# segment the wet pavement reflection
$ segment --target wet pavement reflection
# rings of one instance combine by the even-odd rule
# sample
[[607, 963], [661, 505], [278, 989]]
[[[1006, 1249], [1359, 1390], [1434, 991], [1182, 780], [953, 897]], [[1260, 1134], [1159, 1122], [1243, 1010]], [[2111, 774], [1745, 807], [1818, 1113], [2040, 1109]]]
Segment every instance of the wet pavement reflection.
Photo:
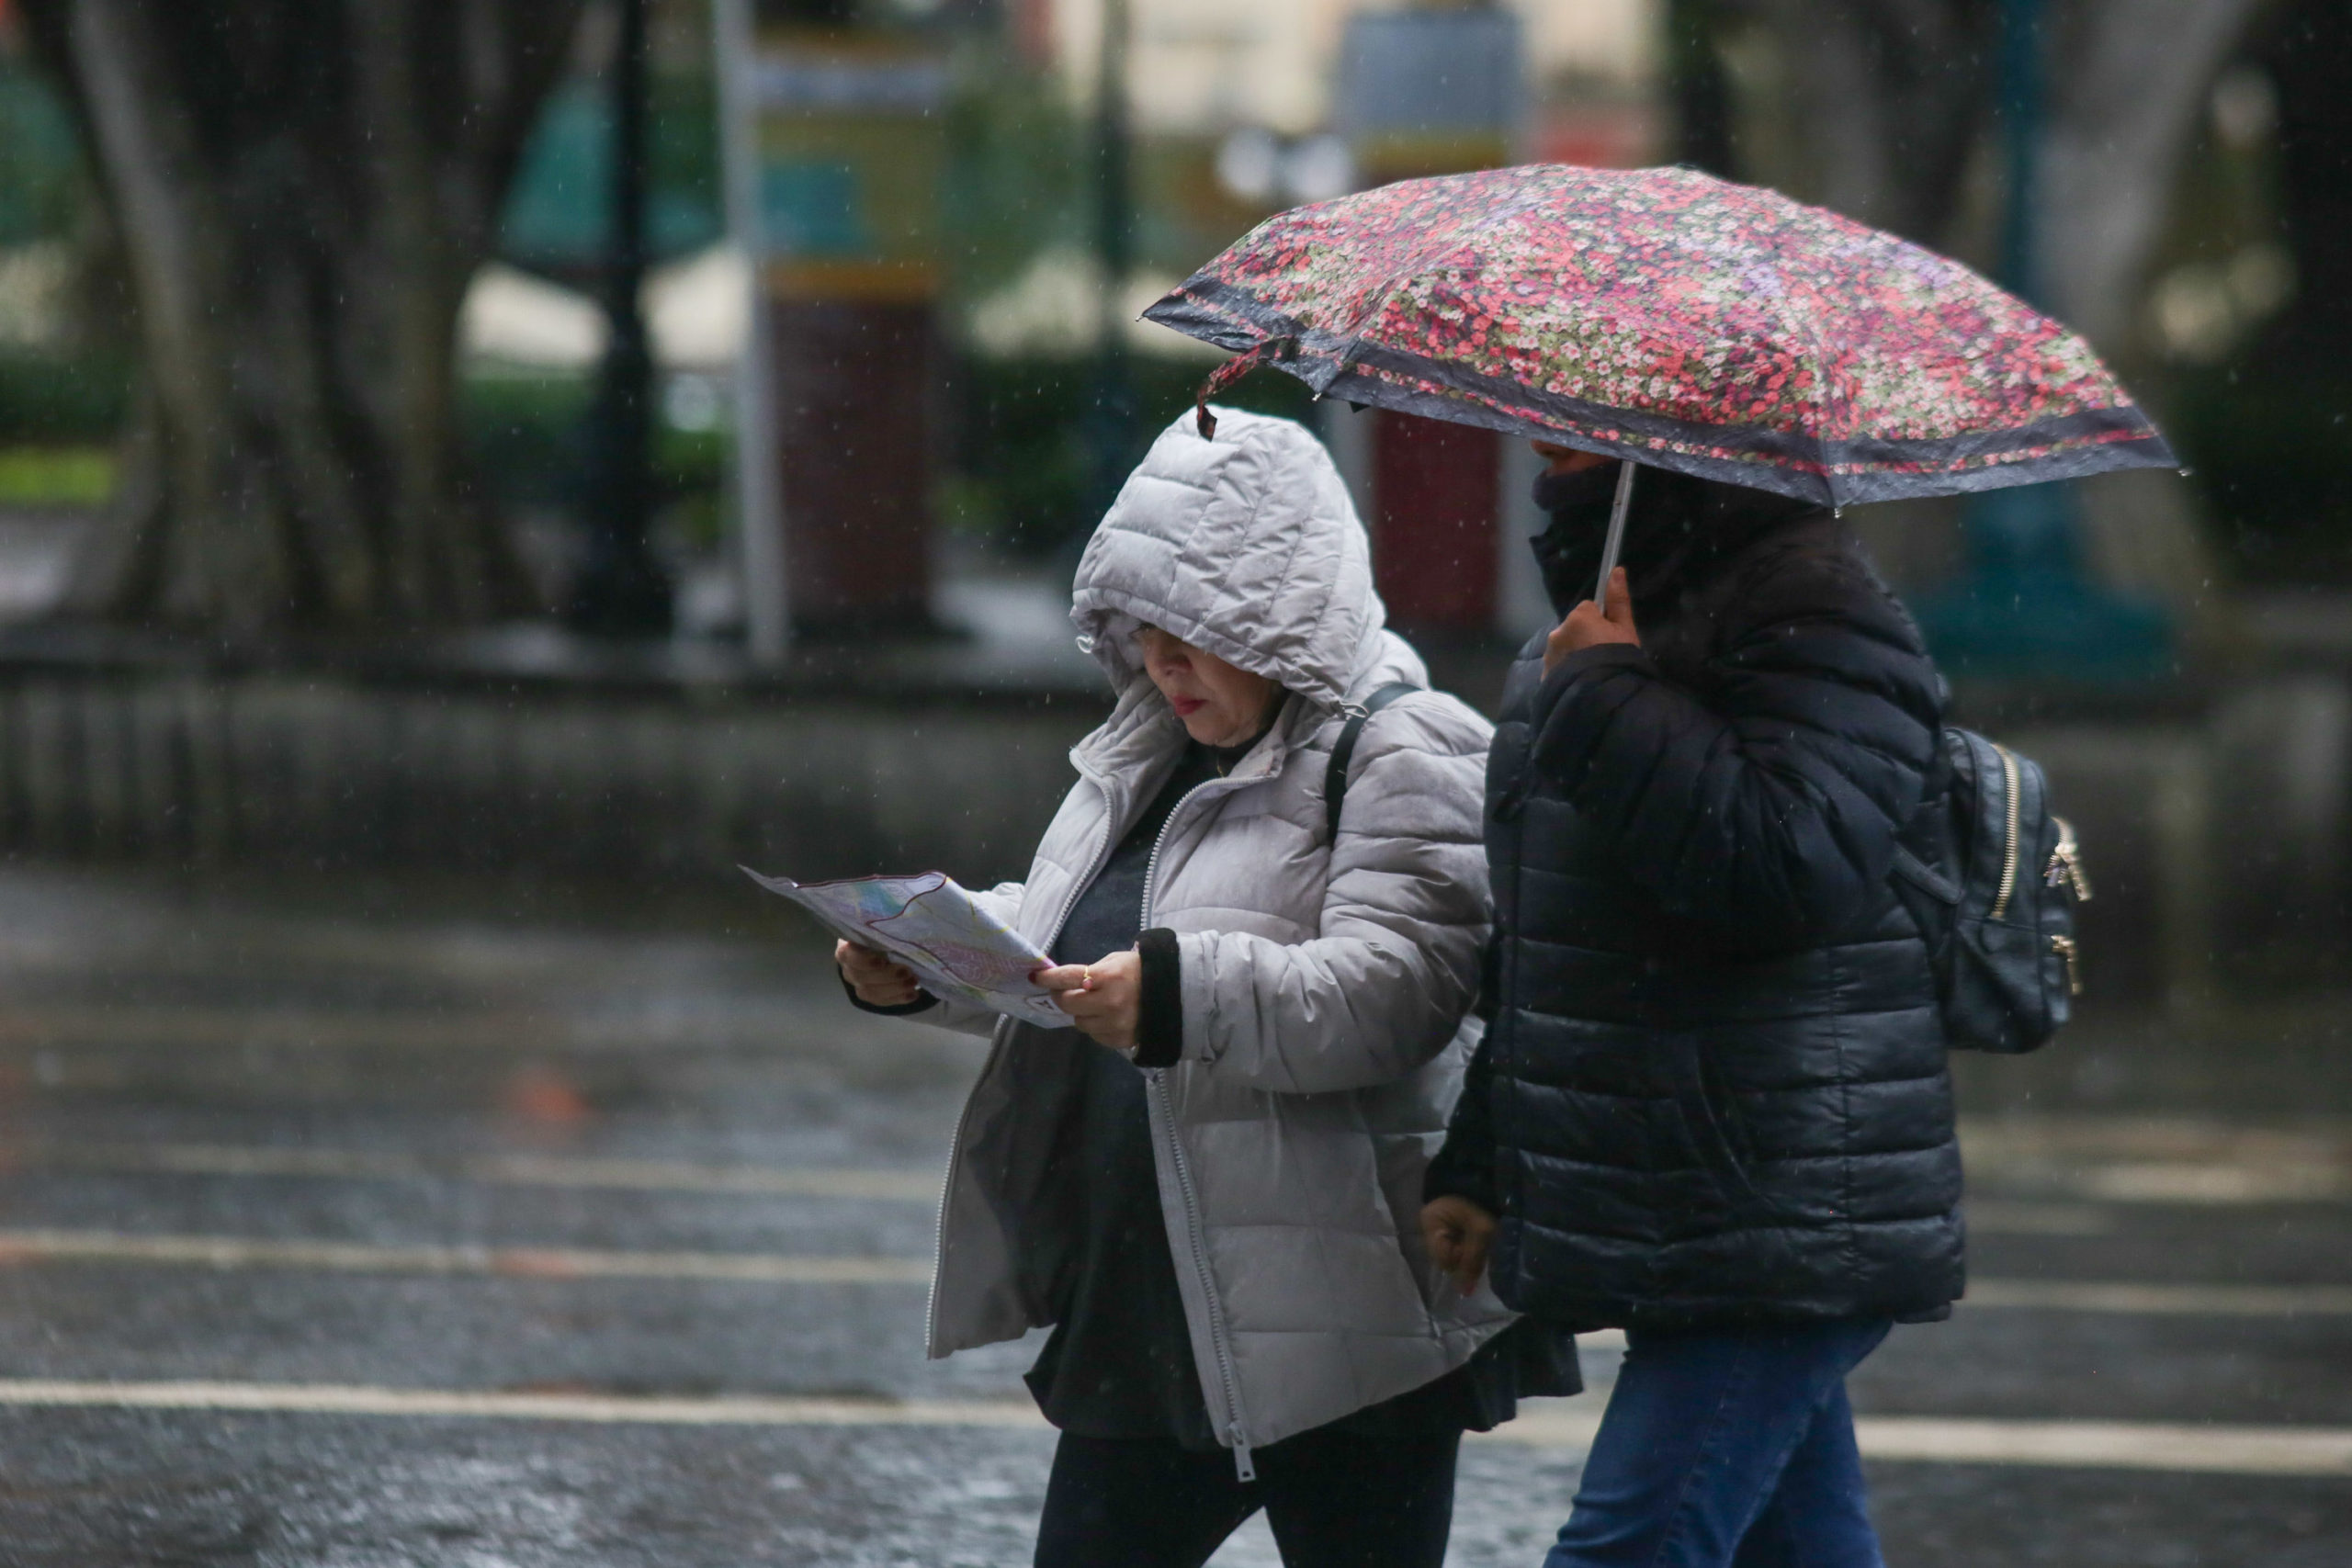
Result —
[[[1023, 1400], [1026, 1344], [925, 1363], [921, 1340], [937, 1168], [978, 1043], [848, 1010], [812, 935], [750, 894], [684, 906], [629, 893], [486, 884], [153, 878], [15, 868], [0, 874], [0, 1563], [1002, 1564], [1024, 1562], [1052, 1440]], [[2044, 1100], [1969, 1106], [1974, 1284], [1953, 1322], [1899, 1330], [1854, 1386], [1889, 1561], [1900, 1564], [2342, 1564], [2352, 1552], [2352, 1125], [2306, 1106], [2092, 1108]], [[1593, 1390], [1465, 1449], [1453, 1562], [1532, 1564], [1564, 1513], [1617, 1355], [1605, 1335], [1584, 1347]], [[1277, 1561], [1261, 1524], [1219, 1554], [1226, 1568]]]

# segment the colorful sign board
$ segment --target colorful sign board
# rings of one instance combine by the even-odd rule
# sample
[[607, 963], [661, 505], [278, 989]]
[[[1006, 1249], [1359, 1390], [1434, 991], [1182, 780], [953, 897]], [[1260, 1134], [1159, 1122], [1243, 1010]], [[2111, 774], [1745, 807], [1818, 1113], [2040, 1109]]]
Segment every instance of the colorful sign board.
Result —
[[739, 372], [737, 468], [741, 553], [752, 653], [762, 661], [780, 660], [797, 626], [889, 626], [926, 615], [933, 356], [951, 68], [939, 45], [922, 35], [872, 28], [757, 28], [751, 0], [714, 0], [729, 228], [752, 261], [751, 332]]
[[762, 34], [749, 72], [751, 108], [756, 118], [758, 235], [769, 287], [786, 298], [910, 302], [933, 298], [939, 279], [941, 194], [946, 158], [944, 114], [950, 85], [949, 63], [922, 40], [847, 33], [783, 30]]

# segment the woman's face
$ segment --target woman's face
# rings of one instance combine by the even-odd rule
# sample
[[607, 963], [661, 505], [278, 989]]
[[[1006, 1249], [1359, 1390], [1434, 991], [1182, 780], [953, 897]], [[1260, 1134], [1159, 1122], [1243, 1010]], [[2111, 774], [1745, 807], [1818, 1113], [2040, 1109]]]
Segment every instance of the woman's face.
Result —
[[1531, 443], [1535, 452], [1547, 461], [1546, 473], [1555, 475], [1585, 471], [1616, 460], [1603, 455], [1538, 440]]
[[1281, 690], [1276, 682], [1239, 669], [1154, 626], [1140, 627], [1136, 639], [1150, 679], [1169, 702], [1193, 739], [1207, 746], [1238, 746], [1256, 737]]

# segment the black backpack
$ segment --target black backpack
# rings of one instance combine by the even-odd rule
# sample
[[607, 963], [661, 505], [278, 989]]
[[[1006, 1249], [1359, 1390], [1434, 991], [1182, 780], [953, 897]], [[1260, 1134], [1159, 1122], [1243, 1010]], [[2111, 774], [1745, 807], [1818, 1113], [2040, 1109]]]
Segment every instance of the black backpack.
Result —
[[1328, 844], [1336, 844], [1349, 781], [1348, 769], [1363, 729], [1370, 717], [1396, 699], [1422, 690], [1408, 682], [1386, 683], [1371, 694], [1362, 705], [1344, 704], [1337, 710], [1346, 720], [1334, 743], [1327, 768], [1324, 793]]
[[2067, 1020], [2082, 987], [2075, 909], [2092, 896], [2072, 826], [2049, 811], [2045, 776], [2035, 762], [1970, 730], [1947, 727], [1927, 802], [1906, 829], [1893, 867], [1893, 886], [1928, 941], [1948, 1043], [1955, 1048], [2017, 1055], [2041, 1048]]

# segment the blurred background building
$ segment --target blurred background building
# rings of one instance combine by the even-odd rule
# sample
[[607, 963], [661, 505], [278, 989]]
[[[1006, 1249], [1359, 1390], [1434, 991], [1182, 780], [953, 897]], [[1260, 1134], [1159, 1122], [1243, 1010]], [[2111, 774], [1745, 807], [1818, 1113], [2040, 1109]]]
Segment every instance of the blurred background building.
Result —
[[[431, 7], [382, 6], [383, 42], [416, 51], [413, 81], [305, 96], [297, 58], [128, 36], [120, 81], [72, 28], [75, 0], [0, 0], [0, 608], [18, 709], [0, 760], [6, 838], [74, 854], [307, 840], [266, 779], [332, 779], [469, 802], [505, 857], [644, 858], [697, 875], [763, 846], [935, 859], [965, 840], [888, 806], [909, 704], [1053, 775], [1058, 735], [1100, 700], [1061, 615], [1070, 565], [1121, 474], [1217, 357], [1136, 314], [1264, 215], [1389, 179], [1527, 160], [1700, 164], [1891, 226], [2012, 281], [2088, 333], [2159, 416], [2191, 473], [2110, 475], [2022, 519], [1943, 504], [1861, 509], [1853, 520], [1937, 637], [1969, 713], [1991, 724], [2073, 727], [2054, 741], [2125, 890], [2098, 914], [2139, 992], [2228, 968], [2343, 976], [2352, 786], [2352, 23], [2324, 0], [1524, 0], [1486, 5], [1269, 0], [505, 0], [511, 94], [470, 107], [401, 164], [353, 129], [370, 91], [447, 92]], [[1243, 382], [1238, 400], [1314, 421], [1354, 488], [1393, 613], [1473, 700], [1491, 701], [1505, 654], [1550, 616], [1527, 559], [1529, 456], [1479, 431], [1328, 407], [1271, 373]], [[280, 177], [320, 210], [182, 265], [138, 192], [169, 157], [227, 213]], [[379, 741], [390, 666], [486, 704], [432, 742]], [[645, 802], [660, 849], [580, 843], [580, 823], [527, 802], [615, 790]], [[207, 116], [227, 79], [339, 155], [288, 172], [261, 127]], [[215, 0], [198, 10], [273, 38], [330, 25], [276, 0]], [[592, 717], [617, 689], [662, 736], [640, 765]], [[823, 712], [827, 740], [776, 739], [801, 782], [782, 786], [751, 732]], [[420, 226], [390, 222], [431, 160], [462, 200]], [[93, 141], [91, 105], [148, 102], [150, 141]], [[324, 708], [271, 709], [233, 682], [292, 669]], [[236, 297], [232, 330], [198, 353], [207, 288]], [[289, 254], [297, 310], [247, 286]], [[221, 685], [217, 722], [182, 702], [192, 669]], [[2270, 829], [2249, 837], [2220, 826], [2254, 800]], [[2010, 634], [2036, 621], [2075, 627], [2072, 644]], [[1009, 816], [970, 831], [998, 846], [1023, 833]], [[534, 682], [527, 713], [482, 694]], [[302, 749], [340, 724], [337, 761]]]
[[[832, 363], [830, 331], [910, 378], [902, 387], [829, 372], [808, 386], [878, 399], [779, 423], [788, 469], [817, 489], [783, 509], [810, 533], [792, 570], [803, 631], [905, 628], [936, 616], [928, 592], [974, 562], [1049, 557], [1089, 526], [1104, 438], [1132, 445], [1180, 405], [1202, 351], [1134, 320], [1137, 309], [1268, 212], [1403, 175], [1533, 158], [1618, 165], [1679, 158], [1818, 198], [2002, 270], [2005, 174], [1996, 6], [1934, 6], [1945, 25], [1899, 46], [1870, 6], [1821, 10], [1707, 0], [1532, 0], [1492, 6], [1072, 0], [747, 3], [744, 112], [758, 120], [757, 232], [729, 241], [710, 0], [646, 0], [644, 307], [656, 362], [653, 536], [688, 636], [737, 635], [745, 611], [726, 473], [738, 367], [749, 334], [747, 243], [763, 251], [777, 376]], [[2302, 587], [2342, 579], [2344, 293], [2335, 288], [2344, 138], [2325, 7], [2213, 0], [2178, 7], [2195, 26], [2193, 59], [2148, 78], [2126, 47], [2085, 38], [2098, 6], [2049, 7], [2041, 196], [2052, 309], [2085, 326], [2164, 415], [2200, 480], [2090, 508], [2092, 569], [2203, 624], [2193, 604], [2207, 580]], [[627, 6], [589, 0], [501, 203], [494, 254], [475, 275], [461, 314], [465, 441], [548, 605], [565, 601], [589, 467], [578, 449], [612, 331], [603, 299], [615, 235], [615, 70]], [[1, 10], [0, 423], [14, 507], [60, 516], [106, 495], [137, 368], [123, 268], [57, 84], [28, 51], [22, 20]], [[1416, 569], [1399, 610], [1426, 631], [1527, 625], [1501, 564], [1475, 590]], [[1886, 525], [1887, 567], [1914, 588], [1952, 570], [1951, 526]], [[1378, 530], [1380, 475], [1426, 506], [1394, 441], [1363, 441], [1333, 429]], [[848, 481], [817, 427], [890, 429], [921, 453], [870, 451], [888, 493]], [[1121, 434], [1089, 416], [1108, 348], [1130, 358]], [[1443, 503], [1502, 516], [1521, 485], [1448, 475]], [[28, 545], [9, 602], [37, 610], [48, 556]], [[827, 530], [876, 541], [854, 571], [836, 564]], [[2125, 130], [2136, 163], [2076, 168]]]

